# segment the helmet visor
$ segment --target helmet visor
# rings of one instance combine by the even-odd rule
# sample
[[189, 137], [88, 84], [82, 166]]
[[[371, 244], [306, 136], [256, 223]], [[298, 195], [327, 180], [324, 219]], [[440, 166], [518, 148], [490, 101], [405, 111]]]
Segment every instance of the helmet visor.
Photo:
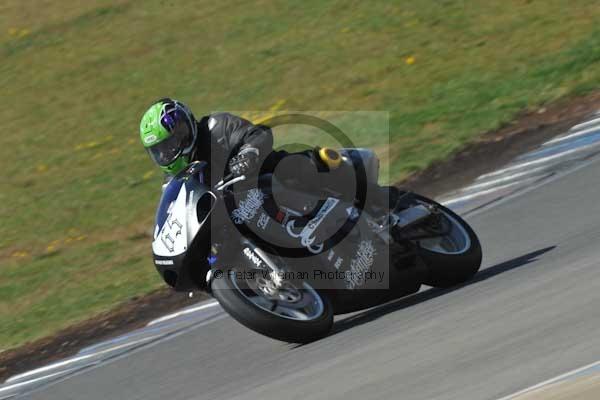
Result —
[[193, 137], [192, 128], [188, 117], [182, 110], [171, 104], [167, 104], [160, 120], [162, 126], [174, 136], [178, 138], [180, 146], [185, 149], [190, 145]]
[[167, 166], [175, 161], [181, 154], [183, 149], [180, 137], [176, 135], [170, 135], [168, 138], [152, 146], [147, 148], [151, 158], [156, 163], [161, 166]]

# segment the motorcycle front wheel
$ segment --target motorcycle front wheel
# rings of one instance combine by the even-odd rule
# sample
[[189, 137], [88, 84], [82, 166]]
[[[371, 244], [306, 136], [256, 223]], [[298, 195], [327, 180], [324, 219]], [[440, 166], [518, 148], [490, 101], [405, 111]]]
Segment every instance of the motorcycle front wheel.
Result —
[[292, 343], [307, 343], [321, 338], [328, 335], [333, 325], [333, 308], [328, 298], [314, 289], [306, 282], [293, 282], [285, 281], [276, 288], [268, 275], [259, 270], [230, 270], [219, 273], [219, 277], [213, 279], [211, 284], [213, 295], [228, 314], [240, 323], [248, 328], [271, 338]]

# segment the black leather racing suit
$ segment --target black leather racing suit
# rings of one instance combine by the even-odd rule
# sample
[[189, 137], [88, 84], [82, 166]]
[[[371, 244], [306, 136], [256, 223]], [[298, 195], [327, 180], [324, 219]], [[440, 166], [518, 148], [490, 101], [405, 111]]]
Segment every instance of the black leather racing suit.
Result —
[[192, 160], [210, 161], [212, 175], [217, 181], [228, 172], [227, 163], [231, 158], [236, 156], [242, 146], [249, 145], [259, 150], [259, 166], [272, 151], [273, 145], [273, 136], [270, 128], [262, 125], [255, 125], [247, 120], [229, 113], [215, 113], [201, 118], [197, 123], [197, 135], [196, 148], [192, 156]]
[[[323, 166], [315, 152], [311, 150], [294, 153], [289, 153], [285, 151], [273, 151], [273, 136], [270, 128], [262, 125], [256, 125], [247, 120], [229, 113], [222, 112], [208, 115], [200, 119], [197, 123], [197, 139], [195, 149], [192, 154], [192, 161], [208, 161], [210, 165], [210, 181], [212, 186], [225, 175], [229, 173], [227, 165], [229, 160], [237, 155], [242, 146], [249, 145], [259, 150], [259, 156], [256, 174], [274, 172], [276, 177], [283, 182], [293, 182], [293, 186], [297, 189], [316, 193], [324, 188], [330, 188], [346, 198], [355, 196], [354, 171], [346, 166], [331, 170], [324, 171]], [[389, 188], [381, 188], [375, 184], [375, 189], [370, 188], [371, 193], [378, 193], [373, 199], [379, 206], [387, 202], [390, 195]]]

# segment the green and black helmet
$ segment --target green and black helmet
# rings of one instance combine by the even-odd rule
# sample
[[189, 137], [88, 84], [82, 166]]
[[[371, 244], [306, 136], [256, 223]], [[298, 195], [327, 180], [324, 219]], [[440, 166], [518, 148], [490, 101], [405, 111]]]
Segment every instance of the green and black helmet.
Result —
[[140, 135], [142, 143], [155, 163], [165, 172], [171, 175], [177, 174], [189, 164], [197, 136], [196, 121], [192, 113], [186, 105], [178, 101], [168, 98], [164, 98], [157, 101], [144, 113], [140, 125]]

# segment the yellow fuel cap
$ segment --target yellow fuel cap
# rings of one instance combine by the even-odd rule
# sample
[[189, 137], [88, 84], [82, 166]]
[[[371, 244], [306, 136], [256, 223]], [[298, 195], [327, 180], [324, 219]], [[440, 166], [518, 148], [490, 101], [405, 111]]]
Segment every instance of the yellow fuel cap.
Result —
[[342, 161], [342, 156], [335, 150], [327, 147], [319, 149], [318, 154], [321, 159], [330, 169], [334, 169], [338, 168]]

